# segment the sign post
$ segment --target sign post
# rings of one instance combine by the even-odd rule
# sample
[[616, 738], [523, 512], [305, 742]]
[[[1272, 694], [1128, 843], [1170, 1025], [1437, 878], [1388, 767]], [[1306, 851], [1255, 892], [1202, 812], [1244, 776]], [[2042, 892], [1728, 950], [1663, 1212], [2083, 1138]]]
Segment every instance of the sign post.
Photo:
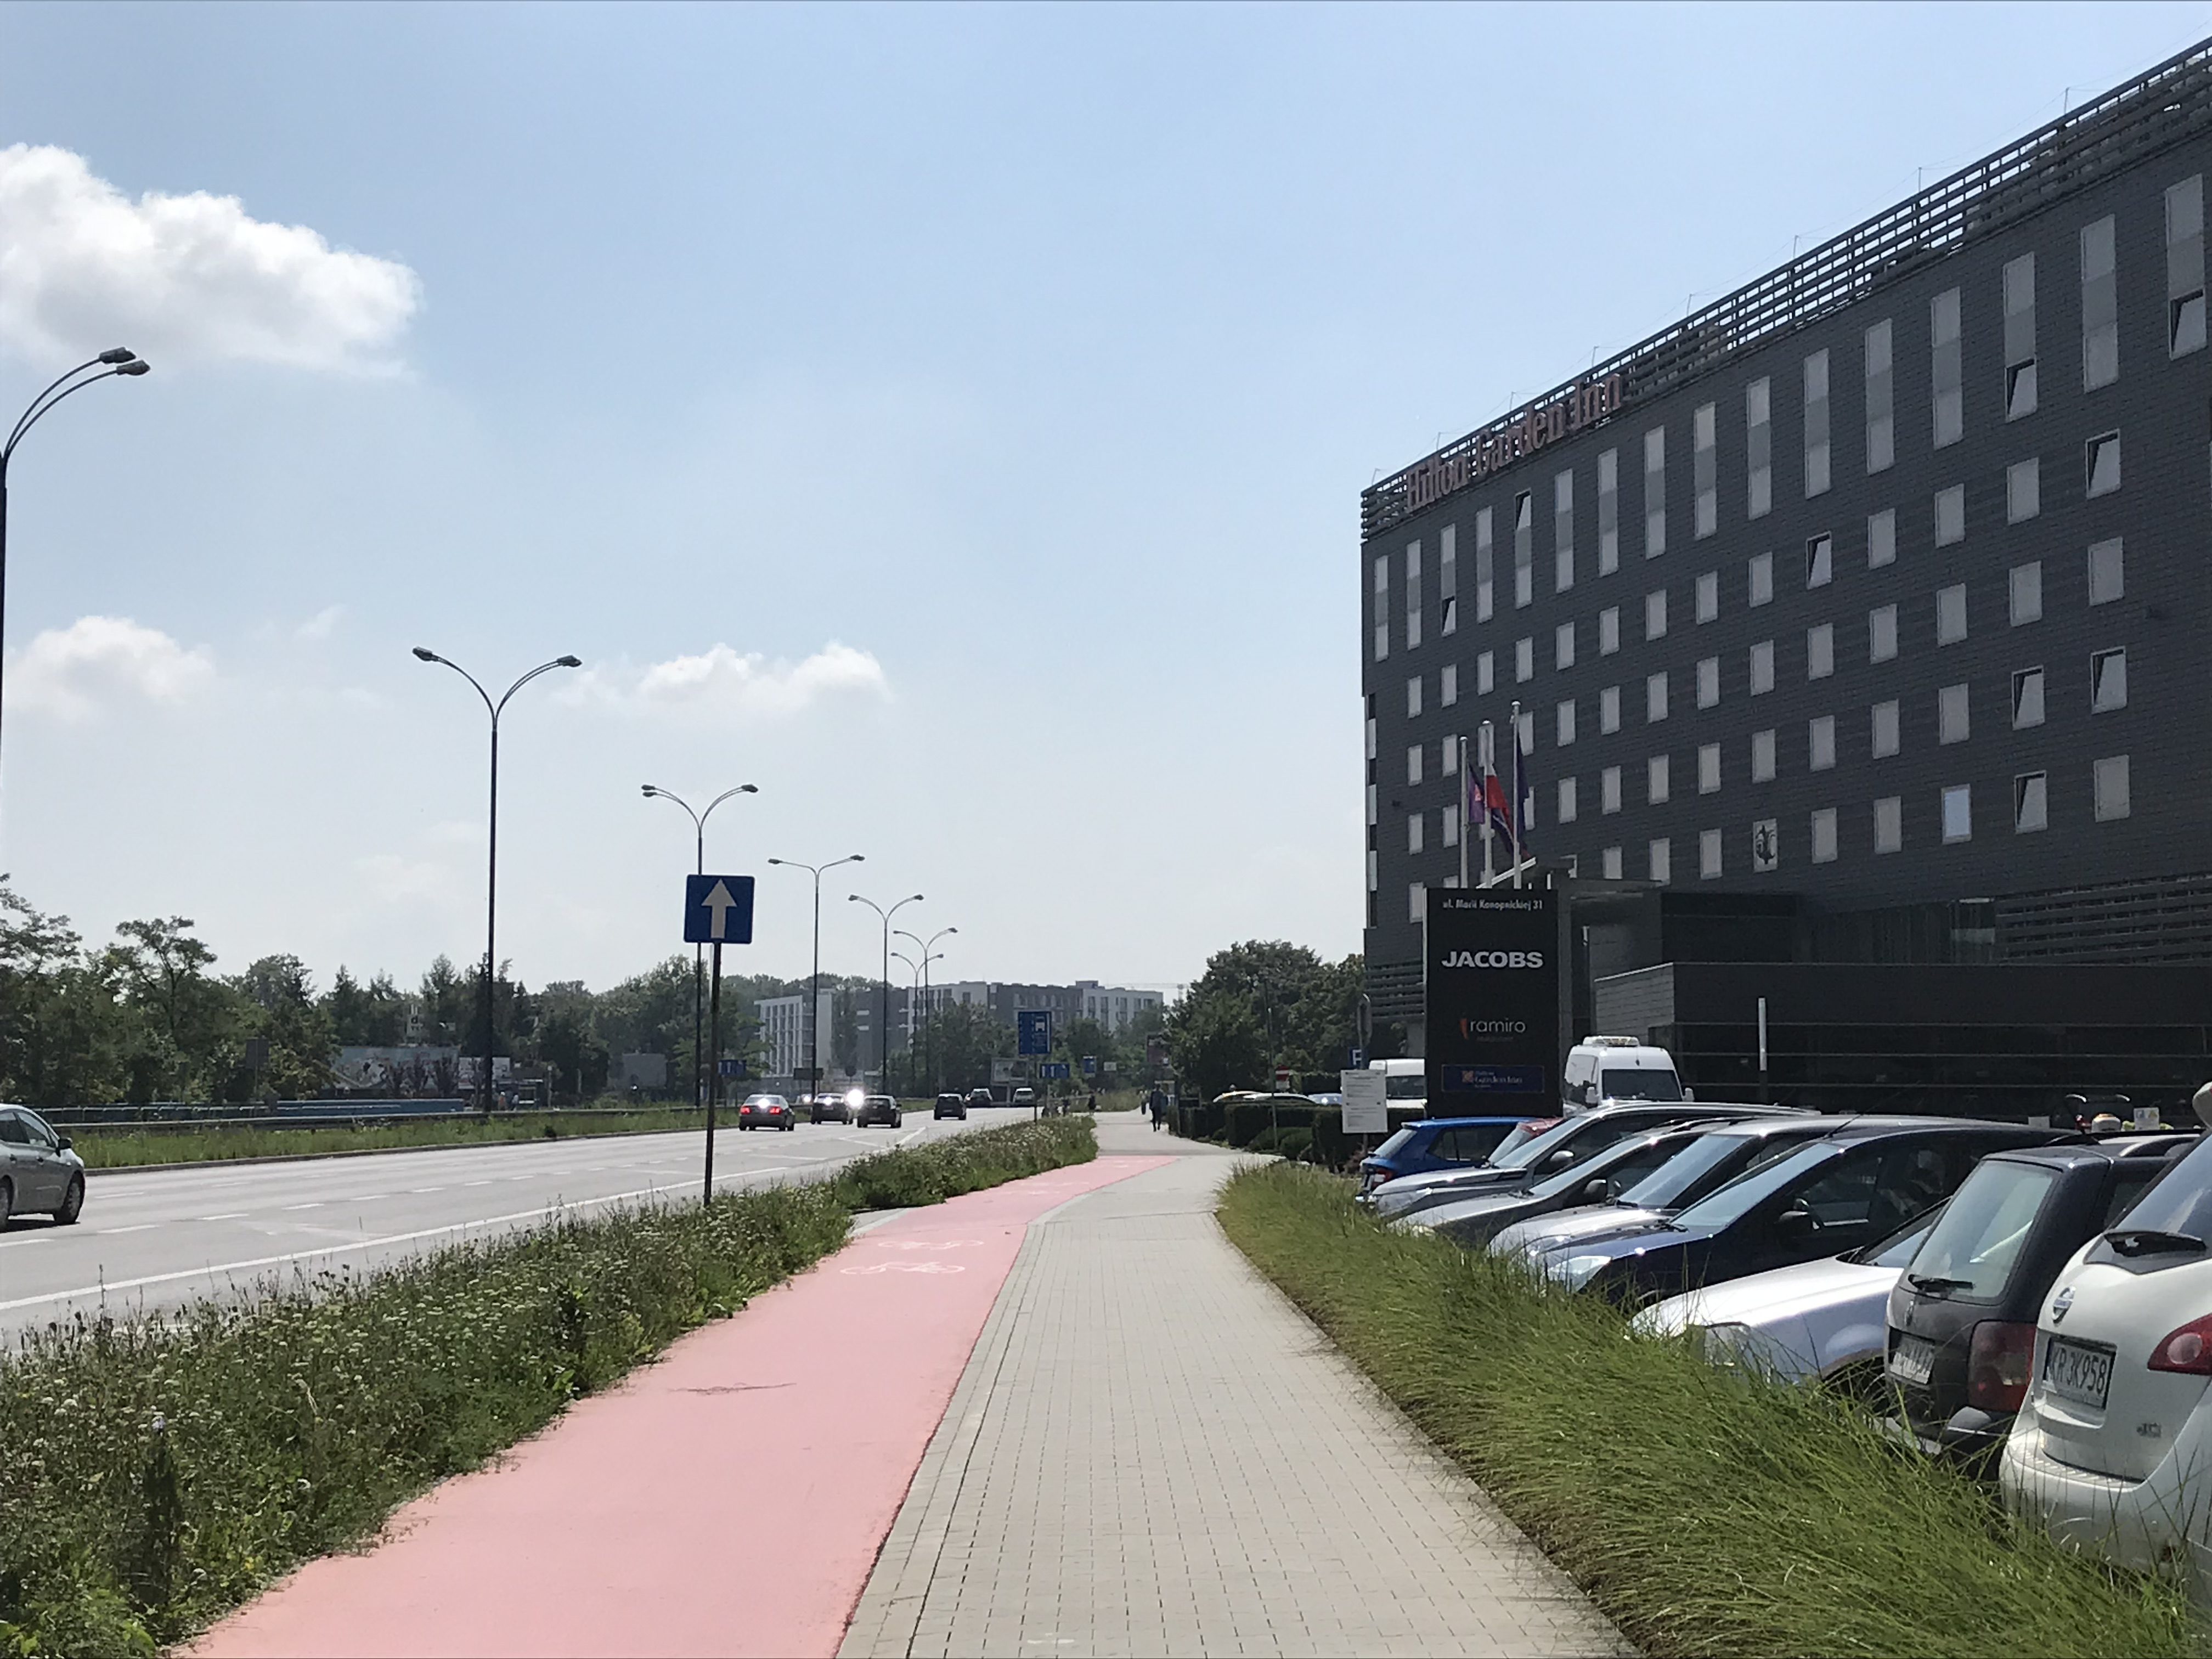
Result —
[[1563, 895], [1553, 887], [1494, 888], [1428, 890], [1425, 931], [1425, 1090], [1430, 1116], [1512, 1110], [1539, 1116], [1557, 1115], [1559, 1078], [1570, 1012]]
[[724, 1068], [720, 1060], [720, 998], [722, 946], [726, 943], [751, 943], [755, 883], [751, 877], [696, 874], [686, 878], [684, 941], [711, 945], [710, 1048], [715, 1057], [708, 1090], [702, 1202], [711, 1202], [713, 1193], [714, 1139]]

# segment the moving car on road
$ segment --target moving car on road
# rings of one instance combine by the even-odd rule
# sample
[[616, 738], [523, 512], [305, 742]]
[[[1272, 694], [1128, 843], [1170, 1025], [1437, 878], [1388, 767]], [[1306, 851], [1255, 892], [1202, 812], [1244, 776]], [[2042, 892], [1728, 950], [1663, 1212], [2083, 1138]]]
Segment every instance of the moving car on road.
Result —
[[808, 1102], [811, 1122], [819, 1124], [828, 1121], [848, 1124], [863, 1097], [859, 1090], [817, 1093]]
[[938, 1094], [936, 1097], [933, 1115], [933, 1121], [948, 1118], [966, 1119], [969, 1113], [969, 1103], [966, 1097], [957, 1092], [949, 1091]]
[[1019, 1086], [1012, 1091], [1011, 1103], [1012, 1106], [1034, 1108], [1036, 1103], [1036, 1097], [1034, 1090], [1027, 1086]]
[[896, 1098], [888, 1095], [865, 1095], [855, 1110], [853, 1121], [859, 1127], [878, 1124], [896, 1128], [902, 1126], [902, 1111]]
[[1515, 1130], [1533, 1121], [1523, 1115], [1422, 1119], [1400, 1127], [1361, 1161], [1361, 1195], [1365, 1195], [1386, 1182], [1431, 1171], [1474, 1168], [1488, 1160]]
[[75, 1224], [82, 1211], [85, 1193], [84, 1165], [68, 1137], [58, 1134], [35, 1112], [26, 1107], [0, 1105], [0, 1227], [4, 1227], [15, 1213], [46, 1213], [63, 1224]]
[[742, 1130], [760, 1127], [790, 1130], [795, 1127], [796, 1114], [785, 1097], [773, 1093], [756, 1093], [747, 1097], [739, 1108], [738, 1127]]
[[969, 1091], [964, 1102], [970, 1109], [989, 1109], [996, 1103], [989, 1087], [978, 1086]]

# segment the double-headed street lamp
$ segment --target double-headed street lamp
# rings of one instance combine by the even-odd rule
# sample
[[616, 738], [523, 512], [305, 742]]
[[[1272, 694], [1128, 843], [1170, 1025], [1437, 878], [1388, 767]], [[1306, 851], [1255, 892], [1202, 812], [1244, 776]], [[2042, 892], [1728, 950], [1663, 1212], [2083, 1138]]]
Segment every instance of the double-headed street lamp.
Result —
[[127, 349], [118, 347], [106, 350], [58, 378], [34, 398], [0, 445], [0, 652], [4, 652], [4, 624], [9, 466], [17, 446], [32, 427], [64, 398], [106, 378], [141, 376], [150, 371], [150, 365]]
[[487, 897], [487, 945], [484, 960], [482, 1014], [484, 1027], [482, 1084], [483, 1112], [489, 1116], [494, 1108], [493, 1060], [495, 1043], [493, 981], [495, 969], [495, 898], [499, 720], [507, 702], [525, 684], [553, 670], [580, 668], [580, 659], [568, 654], [540, 665], [523, 675], [495, 702], [483, 686], [461, 666], [419, 645], [412, 653], [423, 663], [446, 665], [462, 676], [480, 696], [490, 718], [489, 842]]
[[[757, 793], [757, 786], [749, 783], [730, 788], [710, 802], [705, 809], [695, 811], [680, 796], [649, 783], [641, 787], [645, 799], [665, 799], [683, 808], [694, 819], [696, 834], [696, 873], [703, 875], [703, 823], [716, 807], [736, 795]], [[704, 945], [695, 945], [695, 1108], [705, 1104], [705, 1086], [702, 1063], [703, 970]]]
[[[902, 951], [893, 951], [891, 956], [908, 967], [910, 973], [909, 1012], [908, 1053], [910, 1073], [914, 1071], [913, 1036], [915, 1028], [912, 1011], [926, 996], [925, 988], [929, 965], [933, 961], [944, 959], [944, 952], [925, 955], [920, 963]], [[933, 1095], [936, 1091], [933, 1082], [930, 1092]]]
[[884, 1093], [891, 1094], [889, 1067], [889, 1033], [888, 1017], [890, 942], [892, 919], [905, 905], [922, 901], [923, 896], [918, 893], [894, 902], [888, 909], [858, 894], [848, 895], [848, 902], [862, 902], [878, 915], [883, 928], [883, 967], [879, 1006], [879, 1051], [880, 1079]]
[[821, 876], [827, 871], [848, 864], [865, 861], [864, 855], [853, 854], [817, 866], [773, 858], [765, 860], [769, 865], [806, 871], [813, 877], [813, 967], [810, 989], [810, 1003], [806, 1012], [809, 1036], [808, 1066], [814, 1093], [819, 1095], [821, 1080], [818, 1062], [819, 1013], [818, 997], [819, 966], [819, 913]]
[[[929, 963], [942, 957], [942, 953], [933, 953], [938, 939], [958, 933], [957, 927], [948, 927], [939, 930], [926, 941], [911, 932], [898, 929], [898, 936], [916, 943], [921, 958], [922, 988], [925, 1021], [933, 1013], [933, 1009], [929, 1006]], [[933, 1034], [925, 1023], [925, 1059], [931, 1074], [931, 1093], [936, 1093], [939, 1081], [935, 1066]]]

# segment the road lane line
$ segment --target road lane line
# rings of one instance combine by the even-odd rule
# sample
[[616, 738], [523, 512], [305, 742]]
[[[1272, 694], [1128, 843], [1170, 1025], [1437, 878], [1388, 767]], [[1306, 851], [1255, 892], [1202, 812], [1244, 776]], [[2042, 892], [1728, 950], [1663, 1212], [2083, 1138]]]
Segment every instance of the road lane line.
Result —
[[488, 1178], [480, 1180], [472, 1181], [463, 1183], [465, 1188], [479, 1188], [492, 1184], [491, 1179]]
[[325, 1200], [315, 1200], [282, 1206], [287, 1212], [307, 1210], [324, 1206]]
[[94, 1230], [99, 1236], [109, 1236], [131, 1233], [151, 1230], [161, 1224], [148, 1223], [118, 1227]]
[[206, 1223], [245, 1218], [248, 1212], [234, 1212], [203, 1216], [197, 1218]]

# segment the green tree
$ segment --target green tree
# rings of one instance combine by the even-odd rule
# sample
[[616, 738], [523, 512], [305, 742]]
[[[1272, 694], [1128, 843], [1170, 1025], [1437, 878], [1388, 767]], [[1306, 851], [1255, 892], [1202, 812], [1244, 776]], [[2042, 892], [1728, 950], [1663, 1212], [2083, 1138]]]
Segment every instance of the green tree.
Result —
[[1261, 1086], [1267, 1066], [1267, 1051], [1248, 997], [1223, 991], [1194, 990], [1178, 1002], [1167, 1018], [1170, 1050], [1176, 1073], [1191, 1083], [1204, 1100], [1229, 1090]]
[[[231, 983], [249, 1006], [228, 1041], [214, 1057], [219, 1088], [228, 1086], [229, 1098], [242, 1097], [249, 1085], [264, 1098], [309, 1099], [337, 1081], [330, 1064], [335, 1043], [331, 1015], [315, 999], [309, 973], [296, 957], [283, 955], [260, 957]], [[266, 1043], [266, 1057], [256, 1074], [246, 1070], [245, 1042], [257, 1038]]]
[[122, 1038], [129, 1017], [117, 1005], [112, 979], [87, 956], [67, 917], [41, 914], [12, 891], [0, 887], [0, 1097], [38, 1106], [59, 1106], [116, 1098], [123, 1092]]
[[953, 1003], [939, 1009], [924, 1022], [917, 1038], [916, 1053], [924, 1064], [921, 1083], [927, 1088], [931, 1070], [934, 1070], [938, 1088], [965, 1090], [990, 1083], [993, 1058], [1011, 1052], [1014, 1040], [1012, 1028], [1000, 1024], [984, 1006]]

